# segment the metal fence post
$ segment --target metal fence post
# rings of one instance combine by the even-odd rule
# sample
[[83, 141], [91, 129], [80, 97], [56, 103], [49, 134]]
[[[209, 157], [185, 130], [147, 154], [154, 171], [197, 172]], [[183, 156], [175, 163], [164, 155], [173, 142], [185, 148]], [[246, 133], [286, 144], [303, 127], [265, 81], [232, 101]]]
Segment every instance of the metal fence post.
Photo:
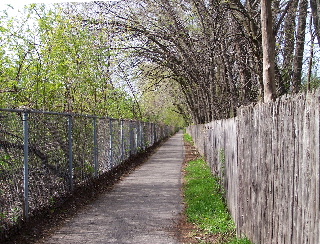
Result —
[[154, 140], [153, 138], [155, 144], [157, 141], [157, 129], [156, 124], [153, 124], [154, 130]]
[[139, 148], [140, 151], [144, 150], [143, 145], [143, 132], [142, 127], [143, 129], [142, 124], [144, 122], [139, 121], [139, 134], [140, 140], [139, 145], [140, 143]]
[[121, 141], [121, 164], [124, 160], [124, 130], [123, 125], [124, 121], [121, 119], [120, 123], [120, 127]]
[[24, 143], [24, 206], [23, 213], [25, 220], [27, 220], [29, 216], [28, 217], [29, 209], [29, 196], [28, 198], [29, 192], [29, 183], [28, 179], [29, 175], [28, 161], [29, 157], [29, 129], [28, 112], [24, 112], [23, 115], [23, 123]]
[[141, 148], [141, 133], [140, 128], [141, 130], [140, 125], [140, 121], [138, 121], [137, 126], [137, 152], [139, 152]]
[[134, 142], [135, 140], [134, 149], [134, 154], [136, 154], [138, 149], [138, 128], [137, 123], [135, 120], [134, 135]]
[[129, 156], [131, 156], [133, 153], [134, 144], [133, 146], [134, 143], [134, 137], [133, 128], [132, 121], [129, 122], [130, 138], [130, 152]]
[[72, 118], [71, 114], [68, 118], [68, 135], [69, 153], [69, 177], [70, 185], [70, 189], [72, 192], [74, 188], [73, 181], [73, 134], [72, 136], [73, 124]]
[[149, 123], [150, 131], [149, 135], [150, 141], [150, 146], [153, 146], [153, 127], [152, 123]]
[[145, 135], [146, 137], [145, 128], [145, 122], [142, 122], [142, 144], [143, 150], [145, 150], [146, 140]]
[[145, 145], [144, 130], [144, 122], [140, 122], [140, 126], [141, 138], [141, 150], [145, 150]]
[[98, 161], [98, 148], [97, 131], [97, 117], [95, 117], [93, 118], [94, 134], [94, 176], [97, 177], [98, 175], [99, 166]]
[[113, 133], [112, 120], [110, 117], [109, 122], [110, 138], [110, 144], [109, 142], [110, 147], [109, 149], [110, 163], [110, 167], [113, 168], [113, 148], [112, 150], [113, 146]]
[[153, 138], [153, 125], [154, 124], [150, 123], [150, 144], [152, 147], [154, 143]]

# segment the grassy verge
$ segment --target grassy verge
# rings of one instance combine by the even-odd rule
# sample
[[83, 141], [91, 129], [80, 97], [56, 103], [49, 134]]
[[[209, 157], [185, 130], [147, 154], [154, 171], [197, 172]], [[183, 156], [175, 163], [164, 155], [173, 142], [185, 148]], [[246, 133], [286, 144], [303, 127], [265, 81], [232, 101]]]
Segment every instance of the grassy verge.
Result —
[[[235, 224], [234, 224], [226, 206], [224, 199], [221, 193], [222, 191], [218, 178], [212, 176], [210, 169], [206, 162], [202, 159], [197, 159], [187, 163], [185, 170], [185, 183], [184, 190], [186, 206], [186, 214], [189, 222], [194, 224], [203, 232], [201, 235], [202, 237], [199, 243], [249, 244], [252, 243], [247, 239], [237, 239], [235, 233]], [[191, 137], [185, 134], [185, 140], [192, 141]], [[210, 236], [210, 238], [206, 238], [206, 236]]]
[[184, 136], [184, 141], [189, 142], [187, 143], [192, 143], [193, 145], [193, 140], [191, 136], [189, 134], [185, 133]]

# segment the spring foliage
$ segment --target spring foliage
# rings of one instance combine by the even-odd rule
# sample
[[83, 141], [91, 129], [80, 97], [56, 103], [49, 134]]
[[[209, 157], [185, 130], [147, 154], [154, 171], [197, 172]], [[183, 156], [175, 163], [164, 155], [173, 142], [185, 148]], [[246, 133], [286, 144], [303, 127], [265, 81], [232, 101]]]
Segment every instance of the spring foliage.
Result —
[[135, 118], [134, 104], [132, 99], [120, 85], [113, 84], [110, 75], [109, 66], [113, 55], [110, 49], [110, 39], [107, 28], [92, 29], [89, 25], [84, 24], [82, 17], [68, 13], [66, 9], [57, 5], [49, 7], [44, 5], [31, 4], [23, 9], [18, 17], [11, 18], [4, 12], [0, 18], [0, 103], [0, 107], [11, 108], [25, 108], [65, 112], [86, 113], [128, 118]]

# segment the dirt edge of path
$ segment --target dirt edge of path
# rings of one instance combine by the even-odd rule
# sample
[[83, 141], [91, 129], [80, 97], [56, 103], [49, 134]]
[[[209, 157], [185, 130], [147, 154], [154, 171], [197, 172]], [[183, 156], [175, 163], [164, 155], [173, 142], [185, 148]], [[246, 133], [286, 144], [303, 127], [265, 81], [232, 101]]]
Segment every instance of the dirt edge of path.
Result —
[[[184, 201], [184, 209], [181, 214], [179, 220], [177, 228], [179, 233], [179, 239], [181, 243], [186, 244], [190, 244], [199, 243], [199, 242], [196, 237], [197, 233], [199, 230], [196, 225], [193, 224], [188, 221], [186, 214], [186, 204]], [[200, 155], [195, 147], [190, 143], [185, 141], [184, 144], [185, 152], [185, 156], [184, 161], [182, 167], [182, 190], [181, 190], [183, 197], [182, 197], [184, 200], [184, 189], [183, 189], [185, 185], [185, 169], [187, 165], [188, 162], [196, 159], [200, 157]]]

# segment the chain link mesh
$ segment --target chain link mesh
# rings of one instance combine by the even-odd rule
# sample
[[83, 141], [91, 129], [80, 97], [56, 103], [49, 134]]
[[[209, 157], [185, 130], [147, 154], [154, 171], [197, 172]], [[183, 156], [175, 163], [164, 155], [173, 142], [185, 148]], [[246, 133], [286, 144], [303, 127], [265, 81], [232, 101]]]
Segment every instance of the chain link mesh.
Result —
[[1, 112], [0, 115], [0, 224], [1, 232], [4, 233], [12, 226], [20, 220], [23, 214], [23, 146], [24, 148], [23, 139], [23, 132], [22, 119], [21, 114], [5, 112]]
[[[175, 128], [161, 125], [137, 121], [121, 120], [109, 118], [100, 118], [92, 116], [88, 116], [30, 111], [0, 109], [0, 240], [6, 236], [11, 228], [17, 226], [22, 219], [52, 204], [67, 195], [76, 186], [85, 184], [93, 178], [103, 174], [118, 166], [132, 155], [144, 150], [158, 141], [172, 134]], [[25, 189], [24, 184], [24, 140], [27, 135], [28, 147], [27, 161], [29, 170], [26, 179], [28, 183], [27, 208], [24, 198]], [[24, 134], [23, 114], [28, 114], [28, 135]]]

